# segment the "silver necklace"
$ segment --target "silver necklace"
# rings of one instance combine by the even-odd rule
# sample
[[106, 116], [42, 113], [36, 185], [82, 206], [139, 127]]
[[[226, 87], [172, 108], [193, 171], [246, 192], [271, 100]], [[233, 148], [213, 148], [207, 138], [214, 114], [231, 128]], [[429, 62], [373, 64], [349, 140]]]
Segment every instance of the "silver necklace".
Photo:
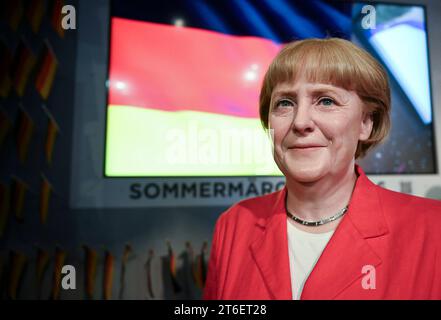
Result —
[[335, 220], [339, 218], [344, 215], [347, 211], [348, 210], [348, 206], [346, 206], [333, 216], [315, 221], [307, 221], [300, 218], [291, 213], [287, 208], [287, 206], [285, 202], [286, 211], [288, 216], [294, 221], [300, 224], [307, 226], [318, 226], [326, 224]]
[[297, 217], [291, 213], [287, 210], [287, 214], [291, 219], [300, 224], [307, 226], [318, 226], [326, 224], [335, 220], [339, 218], [345, 214], [348, 209], [348, 205], [342, 209], [336, 214], [330, 217], [323, 219], [322, 219], [315, 221], [309, 221], [303, 220]]

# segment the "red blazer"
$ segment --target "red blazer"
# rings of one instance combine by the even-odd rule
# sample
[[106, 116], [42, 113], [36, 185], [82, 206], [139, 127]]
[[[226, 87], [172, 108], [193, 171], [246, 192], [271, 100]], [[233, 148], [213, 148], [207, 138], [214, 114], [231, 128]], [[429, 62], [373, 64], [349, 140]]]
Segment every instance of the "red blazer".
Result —
[[[304, 285], [300, 299], [441, 299], [441, 201], [423, 198], [387, 190], [371, 182], [360, 167], [356, 165], [358, 177], [347, 212], [338, 226]], [[241, 201], [222, 214], [216, 223], [211, 250], [205, 289], [203, 299], [292, 299], [287, 234], [287, 222], [284, 201], [286, 188], [267, 195]], [[375, 288], [365, 289], [362, 284], [363, 279], [374, 276], [375, 271]], [[373, 268], [368, 273], [362, 273], [362, 267], [370, 264]]]

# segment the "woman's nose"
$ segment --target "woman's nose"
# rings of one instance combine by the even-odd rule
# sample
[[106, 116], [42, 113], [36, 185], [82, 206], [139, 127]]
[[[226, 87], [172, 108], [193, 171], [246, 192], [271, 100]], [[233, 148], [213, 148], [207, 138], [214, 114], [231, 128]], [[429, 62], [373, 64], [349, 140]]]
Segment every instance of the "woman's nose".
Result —
[[311, 116], [311, 107], [308, 103], [302, 102], [304, 103], [299, 103], [293, 115], [293, 119], [292, 126], [293, 131], [302, 134], [313, 131], [314, 129], [314, 124], [313, 120]]

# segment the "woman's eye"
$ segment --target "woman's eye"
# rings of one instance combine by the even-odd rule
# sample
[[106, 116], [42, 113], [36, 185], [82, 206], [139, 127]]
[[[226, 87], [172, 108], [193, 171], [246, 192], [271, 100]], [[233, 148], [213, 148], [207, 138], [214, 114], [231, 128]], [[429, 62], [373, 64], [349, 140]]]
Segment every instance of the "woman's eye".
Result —
[[293, 106], [293, 102], [289, 100], [285, 99], [281, 99], [283, 100], [279, 100], [276, 104], [276, 107], [286, 107]]
[[332, 106], [334, 104], [334, 100], [330, 98], [323, 98], [319, 100], [319, 104], [321, 104], [325, 106]]

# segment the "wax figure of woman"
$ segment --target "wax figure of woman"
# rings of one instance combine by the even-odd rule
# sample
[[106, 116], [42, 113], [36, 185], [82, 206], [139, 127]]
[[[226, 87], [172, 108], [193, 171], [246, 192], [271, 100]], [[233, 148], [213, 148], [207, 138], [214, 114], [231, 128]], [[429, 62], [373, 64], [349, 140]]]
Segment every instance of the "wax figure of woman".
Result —
[[387, 190], [371, 182], [355, 161], [385, 139], [390, 129], [390, 90], [386, 73], [380, 64], [367, 52], [346, 40], [331, 38], [296, 41], [286, 45], [269, 66], [260, 92], [260, 117], [265, 130], [271, 130], [275, 161], [286, 178], [286, 185], [282, 190], [266, 195], [245, 200], [234, 205], [220, 216], [215, 226], [204, 294], [204, 299], [441, 299], [441, 202]]

